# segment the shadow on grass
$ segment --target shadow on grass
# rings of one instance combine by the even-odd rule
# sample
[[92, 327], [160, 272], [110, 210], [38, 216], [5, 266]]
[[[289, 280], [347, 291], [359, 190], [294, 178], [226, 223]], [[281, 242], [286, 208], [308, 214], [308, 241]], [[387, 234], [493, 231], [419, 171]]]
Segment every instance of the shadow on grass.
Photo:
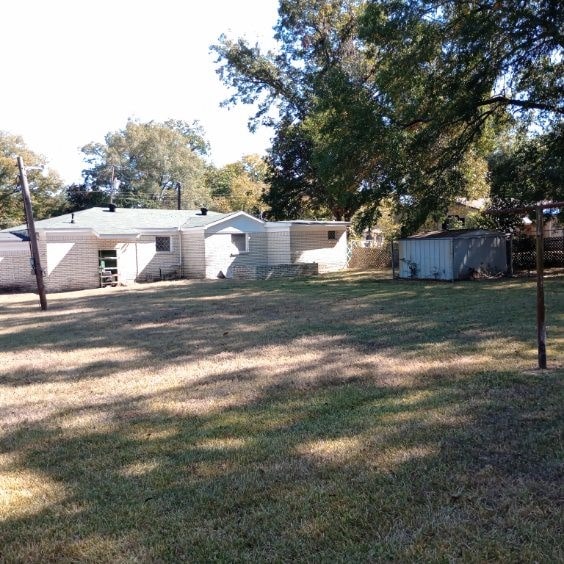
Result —
[[[559, 474], [562, 389], [558, 372], [527, 375], [506, 365], [534, 365], [533, 282], [519, 281], [445, 285], [375, 280], [355, 275], [348, 281], [338, 276], [280, 283], [240, 284], [181, 283], [96, 295], [69, 294], [53, 297], [47, 314], [36, 315], [36, 304], [11, 297], [3, 309], [0, 343], [7, 361], [0, 372], [9, 407], [3, 415], [0, 455], [0, 561], [344, 561], [559, 560]], [[562, 319], [562, 281], [547, 281], [547, 301]]]
[[[0, 368], [0, 384], [19, 386], [33, 383], [101, 377], [118, 370], [133, 370], [144, 367], [154, 358], [167, 365], [182, 365], [185, 361], [229, 352], [238, 354], [260, 346], [292, 344], [297, 338], [317, 337], [331, 340], [331, 346], [346, 346], [363, 354], [382, 351], [415, 359], [431, 346], [440, 346], [457, 354], [474, 354], [489, 347], [494, 340], [502, 340], [514, 347], [516, 356], [529, 355], [536, 338], [533, 316], [534, 287], [531, 281], [500, 281], [448, 284], [391, 281], [355, 275], [349, 281], [337, 276], [294, 281], [229, 284], [225, 283], [191, 282], [79, 297], [60, 294], [52, 298], [49, 312], [34, 314], [37, 305], [27, 302], [7, 304], [0, 338], [0, 349], [15, 355], [22, 352], [77, 351], [91, 357], [87, 365], [75, 370], [56, 364]], [[547, 281], [548, 323], [556, 318], [564, 300], [561, 280]], [[557, 338], [562, 332], [562, 323], [551, 328]], [[125, 349], [129, 354], [119, 355]]]
[[[26, 425], [2, 437], [0, 455], [12, 458], [3, 466], [8, 475], [37, 477], [45, 486], [40, 492], [44, 502], [26, 514], [25, 506], [8, 514], [0, 526], [0, 549], [6, 561], [147, 560], [233, 561], [386, 560], [558, 560], [558, 496], [559, 488], [558, 455], [554, 447], [559, 434], [560, 385], [556, 376], [519, 377], [505, 372], [463, 379], [453, 384], [449, 378], [422, 379], [412, 386], [381, 386], [369, 381], [333, 381], [303, 387], [284, 383], [264, 389], [260, 395], [243, 404], [200, 414], [147, 408], [158, 393], [62, 410], [39, 424]], [[188, 402], [195, 391], [187, 386], [168, 391], [167, 403]]]

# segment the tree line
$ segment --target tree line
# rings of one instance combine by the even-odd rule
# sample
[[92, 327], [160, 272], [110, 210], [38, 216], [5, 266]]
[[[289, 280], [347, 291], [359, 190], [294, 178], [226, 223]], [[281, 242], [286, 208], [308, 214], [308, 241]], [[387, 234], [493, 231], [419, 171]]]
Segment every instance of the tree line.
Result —
[[[28, 176], [35, 217], [39, 219], [96, 206], [106, 206], [110, 201], [121, 207], [177, 209], [179, 194], [181, 209], [197, 209], [205, 207], [224, 212], [240, 210], [260, 216], [266, 208], [262, 198], [265, 191], [266, 163], [262, 157], [255, 155], [244, 156], [240, 161], [218, 168], [206, 161], [210, 147], [198, 122], [190, 123], [178, 120], [169, 120], [163, 123], [128, 120], [124, 128], [106, 135], [103, 143], [90, 143], [81, 148], [86, 167], [83, 171], [84, 183], [65, 186], [56, 172], [50, 171], [45, 175], [36, 170], [30, 170]], [[20, 189], [17, 178], [16, 156], [21, 155], [27, 165], [46, 165], [46, 159], [28, 148], [21, 137], [0, 131], [0, 228], [15, 226], [25, 221]]]
[[[85, 183], [56, 192], [56, 179], [31, 178], [42, 214], [52, 213], [58, 205], [74, 210], [106, 202], [110, 195], [118, 205], [133, 207], [174, 207], [180, 183], [183, 208], [206, 206], [225, 211], [240, 209], [277, 219], [316, 218], [352, 220], [358, 229], [375, 224], [384, 212], [397, 218], [405, 235], [415, 231], [431, 217], [440, 218], [455, 199], [488, 197], [493, 207], [564, 199], [564, 38], [564, 17], [558, 0], [280, 0], [278, 21], [274, 29], [275, 49], [267, 52], [243, 39], [223, 36], [213, 45], [219, 77], [233, 92], [225, 104], [253, 104], [249, 127], [271, 126], [274, 140], [265, 157], [250, 157], [218, 169], [205, 163], [209, 148], [200, 125], [177, 120], [143, 123], [131, 120], [119, 131], [108, 133], [104, 142], [85, 145]], [[13, 178], [0, 160], [0, 220], [4, 226], [15, 216]], [[0, 138], [0, 158], [4, 160], [14, 147], [21, 149], [21, 141], [5, 133]], [[483, 216], [484, 226], [493, 221]]]
[[275, 133], [268, 159], [270, 188], [265, 198], [274, 216], [281, 219], [305, 213], [372, 224], [378, 219], [382, 201], [391, 201], [406, 233], [413, 232], [431, 215], [441, 215], [457, 197], [489, 196], [496, 206], [563, 197], [564, 161], [564, 109], [563, 12], [558, 0], [281, 0], [275, 33], [278, 49], [266, 52], [242, 39], [223, 36], [214, 48], [221, 78], [234, 92], [227, 104], [255, 103], [259, 110], [251, 117], [251, 128], [262, 123], [274, 127]]

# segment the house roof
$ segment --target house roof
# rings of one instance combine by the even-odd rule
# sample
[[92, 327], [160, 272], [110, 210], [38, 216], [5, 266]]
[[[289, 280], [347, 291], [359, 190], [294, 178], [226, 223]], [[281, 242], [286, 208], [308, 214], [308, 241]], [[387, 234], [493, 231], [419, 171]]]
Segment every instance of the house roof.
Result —
[[30, 239], [25, 236], [14, 233], [0, 232], [0, 242], [3, 243], [15, 243], [25, 241]]
[[264, 225], [266, 222], [243, 211], [236, 211], [225, 214], [218, 214], [214, 217], [213, 221], [208, 221], [200, 225], [198, 222], [192, 220], [187, 224], [183, 225], [184, 228], [200, 227], [205, 226], [205, 228], [211, 227], [226, 221], [239, 217], [243, 217], [249, 219], [254, 222]]
[[481, 237], [504, 236], [501, 232], [492, 230], [476, 229], [462, 229], [460, 230], [451, 230], [420, 233], [404, 238], [409, 240], [418, 239], [449, 239], [472, 238]]
[[[297, 220], [284, 222], [265, 222], [242, 211], [227, 213], [221, 213], [209, 211], [204, 215], [198, 210], [180, 210], [117, 208], [112, 212], [108, 208], [94, 207], [85, 210], [66, 214], [42, 220], [35, 221], [36, 230], [80, 232], [93, 232], [100, 238], [135, 238], [141, 233], [154, 233], [193, 228], [207, 228], [238, 217], [246, 217], [266, 226], [307, 226], [346, 227], [349, 222]], [[6, 234], [17, 235], [21, 238], [27, 236], [27, 228], [25, 224], [0, 231], [0, 234]]]
[[[152, 209], [117, 208], [113, 213], [106, 208], [95, 207], [74, 213], [74, 223], [72, 222], [73, 214], [66, 214], [34, 222], [36, 229], [57, 230], [77, 230], [90, 229], [99, 234], [131, 234], [146, 230], [173, 230], [182, 227], [191, 227], [204, 226], [229, 215], [210, 211], [206, 215], [202, 215], [200, 210], [174, 210]], [[25, 230], [27, 226], [23, 225], [4, 230], [4, 232], [12, 232]]]

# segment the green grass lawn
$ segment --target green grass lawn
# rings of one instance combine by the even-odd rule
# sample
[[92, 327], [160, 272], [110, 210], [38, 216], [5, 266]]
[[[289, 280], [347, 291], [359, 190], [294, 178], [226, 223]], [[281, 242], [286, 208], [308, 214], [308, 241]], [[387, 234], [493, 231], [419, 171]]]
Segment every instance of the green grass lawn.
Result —
[[373, 273], [346, 273], [299, 280], [236, 283], [231, 281], [185, 281], [50, 295], [48, 312], [40, 312], [35, 295], [0, 295], [0, 562], [34, 562], [265, 561], [270, 562], [463, 561], [562, 562], [562, 382], [564, 358], [564, 278], [546, 279], [549, 371], [536, 372], [535, 279], [497, 280], [448, 284], [390, 280]]

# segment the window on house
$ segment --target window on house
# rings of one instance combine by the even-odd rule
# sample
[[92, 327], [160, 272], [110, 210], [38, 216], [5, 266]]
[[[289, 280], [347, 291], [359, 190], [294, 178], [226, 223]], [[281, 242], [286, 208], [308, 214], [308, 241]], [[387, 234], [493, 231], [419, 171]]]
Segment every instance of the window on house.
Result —
[[232, 254], [240, 254], [249, 252], [248, 245], [248, 238], [246, 234], [231, 234]]
[[171, 250], [171, 238], [169, 237], [163, 237], [157, 236], [156, 239], [156, 251], [159, 252], [170, 252]]
[[332, 230], [333, 231], [328, 231], [328, 240], [336, 240], [336, 231]]

